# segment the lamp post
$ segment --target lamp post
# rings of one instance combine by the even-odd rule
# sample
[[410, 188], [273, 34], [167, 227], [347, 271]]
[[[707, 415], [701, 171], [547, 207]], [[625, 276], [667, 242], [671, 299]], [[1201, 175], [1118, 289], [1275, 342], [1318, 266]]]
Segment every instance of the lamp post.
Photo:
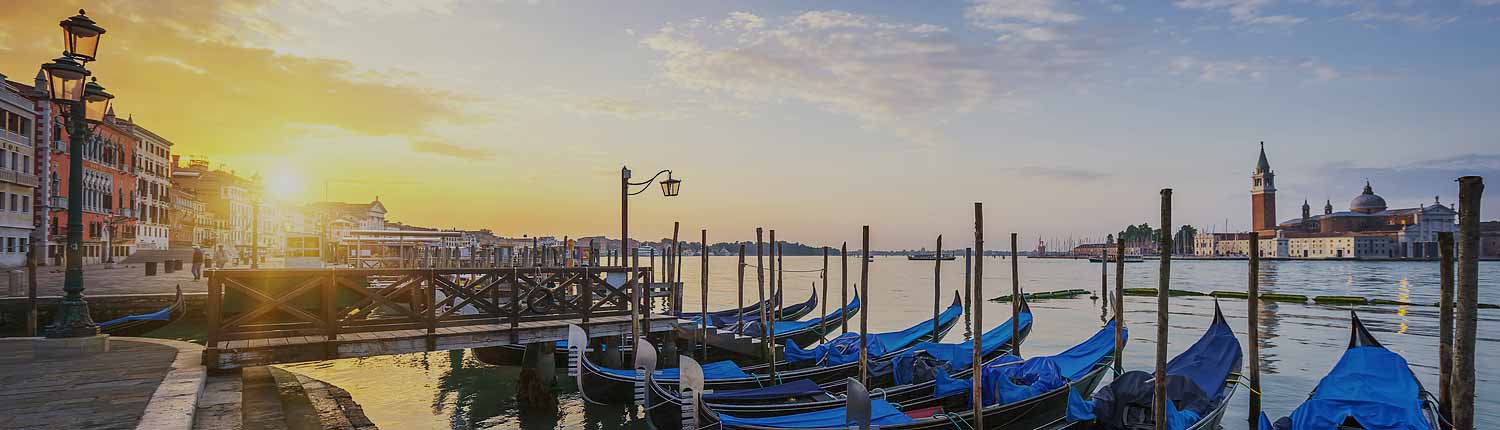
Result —
[[86, 94], [84, 78], [91, 74], [83, 64], [96, 59], [99, 40], [106, 31], [97, 25], [80, 10], [79, 14], [59, 22], [64, 31], [66, 50], [62, 57], [41, 66], [48, 79], [49, 96], [55, 103], [69, 107], [65, 121], [69, 137], [69, 164], [66, 266], [63, 299], [59, 303], [52, 323], [45, 331], [45, 336], [51, 338], [83, 337], [97, 335], [99, 330], [90, 315], [87, 303], [83, 297], [83, 276], [81, 246], [83, 235], [83, 149], [89, 133], [85, 117], [88, 106], [102, 103], [105, 109], [92, 109], [101, 113], [106, 112], [109, 101], [112, 97], [96, 84], [88, 89], [96, 91]]
[[[621, 166], [621, 226], [622, 230], [620, 250], [623, 251], [621, 257], [630, 259], [628, 261], [635, 261], [633, 252], [628, 245], [629, 237], [628, 198], [633, 195], [641, 194], [650, 188], [649, 186], [662, 174], [667, 174], [668, 178], [660, 182], [664, 197], [674, 197], [678, 195], [681, 181], [672, 178], [671, 170], [665, 169], [658, 172], [649, 179], [642, 182], [630, 182], [631, 172], [629, 168]], [[631, 312], [632, 320], [632, 334], [631, 345], [636, 345], [642, 330], [639, 311], [640, 299], [636, 293], [640, 284], [626, 281], [631, 284], [632, 300]], [[632, 267], [628, 280], [635, 276], [635, 268]], [[632, 192], [631, 187], [646, 185], [638, 190]]]

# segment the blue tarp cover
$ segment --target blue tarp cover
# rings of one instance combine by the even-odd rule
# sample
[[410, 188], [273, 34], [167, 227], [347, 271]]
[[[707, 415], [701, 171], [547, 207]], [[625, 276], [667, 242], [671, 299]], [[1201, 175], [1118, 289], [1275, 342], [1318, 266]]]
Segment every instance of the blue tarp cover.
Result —
[[[919, 382], [926, 378], [914, 378], [913, 367], [919, 354], [929, 356], [939, 362], [944, 363], [940, 367], [946, 368], [949, 373], [972, 366], [973, 340], [956, 343], [945, 343], [923, 342], [919, 343], [893, 360], [895, 367], [895, 383], [900, 384]], [[999, 326], [986, 332], [982, 337], [981, 354], [986, 355], [1003, 345], [1011, 341], [1014, 320], [1009, 320]], [[1029, 312], [1020, 314], [1019, 318], [1022, 332], [1031, 326], [1032, 316]]]
[[[846, 422], [846, 407], [837, 407], [812, 412], [772, 417], [742, 418], [720, 413], [719, 418], [722, 424], [727, 427], [750, 426], [781, 428], [835, 428], [848, 427], [851, 423]], [[871, 426], [885, 426], [906, 424], [914, 421], [885, 400], [871, 399]]]
[[795, 381], [762, 388], [714, 391], [702, 396], [705, 401], [740, 400], [761, 400], [778, 399], [818, 394], [826, 392], [819, 385], [807, 379], [800, 379]]
[[[818, 325], [825, 321], [838, 321], [842, 319], [845, 312], [852, 312], [858, 309], [860, 305], [860, 299], [857, 295], [847, 306], [836, 310], [823, 317], [817, 317], [802, 321], [777, 321], [775, 324], [775, 331], [778, 336]], [[741, 334], [754, 337], [762, 335], [764, 324], [752, 323], [744, 326], [740, 331]]]
[[1291, 413], [1289, 430], [1331, 429], [1338, 427], [1348, 417], [1353, 417], [1365, 430], [1431, 430], [1430, 425], [1422, 410], [1421, 389], [1416, 379], [1412, 376], [1407, 361], [1398, 354], [1379, 346], [1360, 346], [1346, 350], [1339, 362], [1318, 384], [1311, 397]]
[[[812, 362], [824, 365], [834, 365], [859, 361], [859, 333], [849, 332], [811, 348], [803, 349], [790, 339], [785, 342], [785, 358], [790, 363], [799, 363]], [[901, 331], [871, 334], [866, 337], [869, 348], [869, 357], [874, 358], [883, 356], [891, 350], [901, 349], [916, 342], [919, 337], [932, 334], [933, 320], [929, 319]], [[962, 305], [952, 305], [939, 315], [938, 324], [945, 326], [950, 324], [962, 314]], [[855, 298], [856, 305], [859, 297]], [[780, 323], [777, 328], [780, 332]]]
[[[984, 387], [983, 398], [985, 405], [1007, 404], [1041, 395], [1087, 375], [1101, 361], [1110, 356], [1114, 350], [1114, 322], [1111, 321], [1088, 339], [1056, 355], [1035, 357], [1018, 364], [1009, 364], [1021, 361], [1019, 357], [1007, 355], [989, 363], [981, 370]], [[971, 379], [954, 380], [948, 377], [946, 372], [939, 371], [934, 396], [941, 397], [971, 391]]]
[[1242, 367], [1242, 352], [1240, 344], [1230, 327], [1220, 318], [1216, 316], [1213, 322], [1202, 337], [1182, 353], [1173, 358], [1167, 365], [1167, 374], [1185, 376], [1198, 386], [1207, 396], [1210, 401], [1217, 398], [1223, 388], [1230, 373], [1239, 371]]
[[[719, 361], [701, 365], [706, 380], [720, 379], [743, 378], [748, 376], [738, 365], [731, 361]], [[679, 369], [675, 368], [656, 370], [653, 374], [653, 378], [664, 380], [677, 380], [679, 376]], [[636, 372], [632, 369], [615, 369], [602, 367], [598, 368], [603, 372], [630, 378], [636, 378]]]

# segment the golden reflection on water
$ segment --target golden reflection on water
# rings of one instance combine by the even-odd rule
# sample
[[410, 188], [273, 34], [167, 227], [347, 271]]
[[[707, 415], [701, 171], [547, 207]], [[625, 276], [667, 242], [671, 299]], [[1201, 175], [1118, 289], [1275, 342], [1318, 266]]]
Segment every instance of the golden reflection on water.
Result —
[[1397, 334], [1405, 334], [1408, 329], [1408, 305], [1404, 304], [1409, 302], [1410, 294], [1410, 282], [1407, 277], [1403, 277], [1399, 282], [1398, 291], [1398, 301], [1404, 303], [1398, 306], [1397, 314], [1400, 318], [1400, 325]]

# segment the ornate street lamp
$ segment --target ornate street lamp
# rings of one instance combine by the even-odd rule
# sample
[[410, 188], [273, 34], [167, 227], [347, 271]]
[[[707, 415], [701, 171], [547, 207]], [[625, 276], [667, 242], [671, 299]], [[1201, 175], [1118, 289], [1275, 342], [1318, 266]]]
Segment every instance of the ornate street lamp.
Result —
[[69, 139], [69, 166], [68, 197], [66, 264], [63, 299], [59, 303], [51, 324], [45, 329], [45, 336], [51, 338], [96, 336], [100, 331], [91, 317], [87, 303], [83, 297], [83, 276], [81, 247], [83, 236], [83, 149], [90, 133], [86, 118], [87, 104], [98, 104], [101, 119], [113, 97], [95, 82], [89, 87], [83, 80], [91, 74], [82, 63], [96, 59], [99, 38], [105, 31], [80, 11], [79, 15], [61, 21], [66, 49], [64, 56], [41, 66], [48, 79], [49, 97], [59, 105], [68, 107], [65, 122]]
[[80, 9], [79, 14], [59, 22], [64, 32], [64, 39], [67, 51], [85, 63], [97, 59], [97, 52], [100, 40], [106, 31], [86, 15], [84, 10]]
[[85, 113], [86, 119], [92, 121], [103, 121], [110, 108], [111, 101], [115, 96], [105, 91], [104, 87], [97, 83], [97, 77], [94, 78], [84, 86], [84, 91], [83, 100], [86, 106]]
[[85, 78], [91, 74], [83, 65], [64, 52], [64, 56], [42, 65], [41, 68], [48, 78], [48, 90], [51, 99], [56, 102], [70, 105], [84, 100]]
[[[650, 186], [661, 174], [667, 174], [668, 178], [660, 183], [664, 197], [674, 197], [678, 195], [681, 181], [671, 178], [671, 170], [661, 170], [649, 179], [642, 182], [630, 182], [631, 172], [627, 167], [622, 167], [621, 174], [621, 199], [622, 233], [620, 249], [622, 258], [629, 258], [620, 263], [628, 265], [627, 261], [635, 261], [633, 251], [629, 249], [628, 210], [628, 200], [629, 196], [640, 194], [651, 188]], [[637, 345], [642, 330], [640, 316], [638, 309], [640, 303], [639, 284], [627, 280], [631, 286], [632, 299], [631, 314], [632, 318], [631, 345]], [[627, 278], [632, 280], [636, 270], [632, 267], [631, 275]], [[632, 192], [630, 188], [645, 185], [638, 190]]]

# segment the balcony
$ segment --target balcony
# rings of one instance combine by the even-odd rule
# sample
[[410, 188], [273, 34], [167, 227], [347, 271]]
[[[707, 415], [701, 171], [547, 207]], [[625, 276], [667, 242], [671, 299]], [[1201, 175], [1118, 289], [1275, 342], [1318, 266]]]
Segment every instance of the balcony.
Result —
[[67, 210], [68, 206], [68, 199], [64, 196], [52, 196], [48, 199], [49, 205], [48, 203], [49, 208], [53, 209], [62, 210]]

